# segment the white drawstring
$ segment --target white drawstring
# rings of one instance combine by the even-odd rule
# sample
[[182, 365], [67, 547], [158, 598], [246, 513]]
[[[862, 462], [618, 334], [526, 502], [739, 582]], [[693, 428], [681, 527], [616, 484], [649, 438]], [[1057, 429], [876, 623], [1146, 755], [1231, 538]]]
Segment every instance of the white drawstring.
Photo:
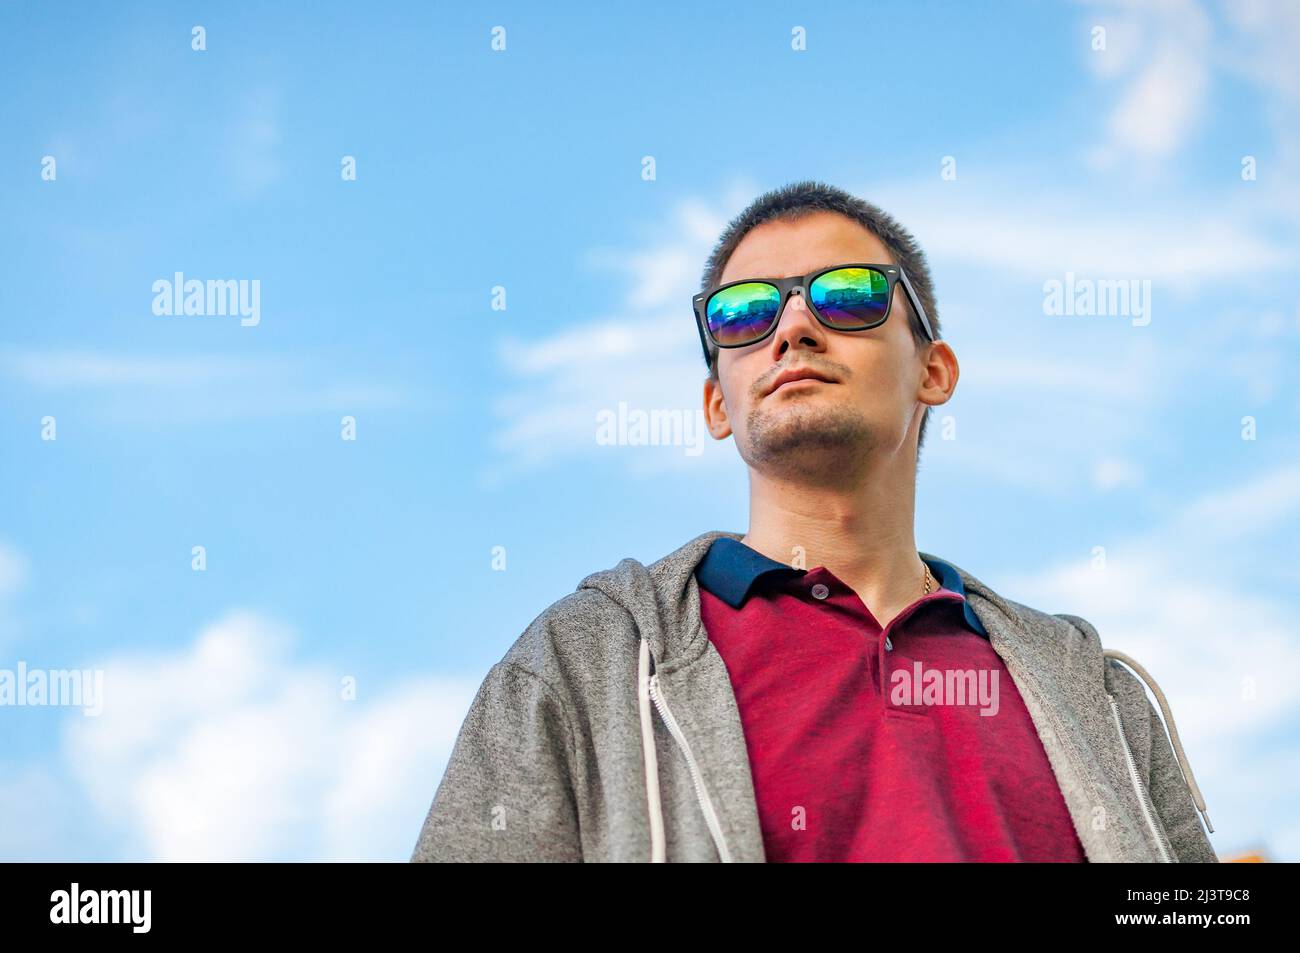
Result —
[[1155, 681], [1144, 668], [1129, 656], [1116, 650], [1104, 649], [1103, 656], [1115, 658], [1131, 668], [1147, 683], [1154, 693], [1162, 711], [1166, 722], [1177, 762], [1185, 782], [1189, 788], [1196, 806], [1204, 818], [1209, 834], [1214, 832], [1206, 808], [1205, 802], [1197, 785], [1179, 739], [1174, 720], [1163, 693]]
[[651, 833], [651, 862], [658, 863], [666, 862], [665, 839], [658, 778], [657, 759], [653, 733], [653, 720], [650, 709], [649, 645], [647, 639], [641, 638], [638, 671], [638, 699], [647, 790], [648, 809]]

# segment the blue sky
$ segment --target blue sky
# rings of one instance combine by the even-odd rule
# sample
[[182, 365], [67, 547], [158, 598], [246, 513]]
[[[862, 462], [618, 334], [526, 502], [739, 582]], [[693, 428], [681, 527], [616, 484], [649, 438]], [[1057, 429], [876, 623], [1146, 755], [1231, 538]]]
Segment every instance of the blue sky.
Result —
[[[917, 542], [1021, 603], [1089, 618], [1106, 644], [1139, 658], [1168, 694], [1224, 853], [1256, 846], [1300, 860], [1300, 641], [1291, 614], [1300, 583], [1293, 542], [1300, 503], [1300, 402], [1292, 369], [1300, 358], [1300, 15], [1287, 3], [896, 4], [871, 15], [851, 3], [601, 11], [536, 5], [354, 4], [4, 3], [0, 39], [11, 92], [0, 101], [0, 251], [8, 265], [0, 291], [0, 668], [103, 668], [109, 703], [98, 718], [55, 705], [0, 709], [0, 857], [7, 859], [406, 859], [473, 690], [528, 622], [587, 575], [630, 555], [648, 562], [707, 529], [745, 530], [747, 481], [733, 446], [600, 446], [595, 416], [620, 404], [695, 413], [703, 372], [688, 305], [708, 253], [727, 220], [765, 189], [813, 177], [875, 201], [913, 231], [930, 258], [944, 331], [962, 363], [957, 395], [932, 417], [918, 481]], [[153, 283], [174, 276], [259, 281], [261, 318], [153, 314]], [[1150, 282], [1150, 318], [1045, 314], [1044, 284], [1067, 278]], [[206, 547], [207, 570], [191, 569], [192, 546]], [[356, 679], [356, 700], [339, 700], [342, 678]], [[341, 178], [343, 156], [356, 157], [356, 181]], [[492, 51], [492, 27], [505, 27], [506, 50]], [[191, 49], [193, 26], [206, 28], [206, 50]]]

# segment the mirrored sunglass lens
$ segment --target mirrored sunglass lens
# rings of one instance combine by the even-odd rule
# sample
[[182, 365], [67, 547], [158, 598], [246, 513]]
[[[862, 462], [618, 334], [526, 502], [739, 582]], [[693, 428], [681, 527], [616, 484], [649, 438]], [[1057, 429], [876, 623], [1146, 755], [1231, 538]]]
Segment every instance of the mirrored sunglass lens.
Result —
[[874, 269], [856, 268], [843, 268], [823, 274], [813, 281], [810, 287], [810, 299], [827, 321], [834, 326], [846, 328], [861, 328], [881, 323], [888, 309], [888, 280], [885, 274]]
[[725, 346], [747, 343], [761, 336], [773, 322], [779, 306], [780, 294], [775, 286], [760, 282], [746, 282], [718, 291], [707, 302], [706, 319], [710, 331], [716, 341]]

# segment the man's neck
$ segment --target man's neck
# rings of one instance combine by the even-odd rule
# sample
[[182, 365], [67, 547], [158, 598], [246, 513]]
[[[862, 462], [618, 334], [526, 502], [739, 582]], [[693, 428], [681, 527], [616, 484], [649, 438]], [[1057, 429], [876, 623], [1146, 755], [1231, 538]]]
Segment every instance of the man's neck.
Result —
[[915, 467], [909, 460], [900, 473], [896, 458], [875, 466], [876, 471], [855, 479], [849, 487], [815, 485], [764, 475], [750, 469], [750, 528], [742, 542], [779, 563], [794, 564], [801, 556], [805, 570], [823, 566], [856, 592], [882, 626], [924, 594], [924, 567], [914, 543]]

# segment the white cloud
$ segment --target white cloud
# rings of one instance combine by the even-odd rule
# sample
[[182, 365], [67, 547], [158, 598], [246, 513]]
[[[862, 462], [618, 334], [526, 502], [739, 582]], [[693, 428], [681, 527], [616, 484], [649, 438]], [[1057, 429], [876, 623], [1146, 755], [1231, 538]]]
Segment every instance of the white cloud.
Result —
[[1200, 22], [1194, 43], [1166, 47], [1156, 51], [1150, 64], [1144, 68], [1115, 110], [1110, 122], [1111, 148], [1116, 151], [1126, 147], [1142, 157], [1163, 159], [1173, 154], [1186, 138], [1200, 116], [1209, 79], [1204, 60], [1206, 28]]
[[1300, 49], [1300, 5], [1290, 0], [1235, 0], [1220, 7], [1231, 27], [1217, 44], [1221, 49], [1219, 59], [1225, 70], [1252, 83], [1261, 92], [1260, 114], [1271, 130], [1273, 142], [1256, 139], [1244, 144], [1243, 153], [1255, 155], [1259, 164], [1259, 179], [1254, 183], [1261, 212], [1273, 214], [1284, 227], [1293, 229], [1300, 212], [1300, 107], [1300, 70], [1297, 66], [1297, 53]]
[[0, 603], [11, 597], [24, 586], [28, 577], [29, 565], [26, 556], [11, 546], [0, 540]]
[[1125, 485], [1131, 485], [1139, 483], [1142, 477], [1141, 469], [1130, 461], [1111, 457], [1095, 460], [1092, 471], [1093, 485], [1104, 491], [1109, 491]]
[[105, 709], [98, 718], [70, 718], [64, 740], [68, 769], [100, 818], [123, 839], [125, 856], [143, 860], [407, 860], [478, 682], [419, 676], [379, 690], [361, 682], [357, 702], [340, 699], [340, 673], [293, 657], [294, 633], [255, 613], [233, 612], [202, 630], [192, 645], [178, 652], [121, 656], [105, 661]]
[[1184, 539], [1210, 539], [1217, 545], [1250, 538], [1281, 527], [1294, 526], [1300, 518], [1300, 466], [1292, 465], [1268, 471], [1245, 483], [1206, 494], [1184, 507], [1170, 524], [1170, 529]]
[[13, 613], [12, 604], [14, 598], [26, 585], [29, 575], [29, 561], [23, 553], [0, 539], [0, 650], [6, 649], [20, 635], [19, 624]]
[[66, 782], [57, 772], [43, 764], [16, 765], [5, 762], [0, 779], [0, 817], [5, 820], [0, 826], [0, 861], [52, 861], [70, 859], [52, 856], [51, 846], [78, 839], [79, 832], [68, 832], [68, 820], [79, 807]]
[[938, 182], [879, 183], [861, 192], [905, 222], [925, 250], [932, 264], [989, 266], [1001, 273], [1040, 283], [1052, 279], [1064, 281], [1067, 270], [1078, 278], [1150, 280], [1160, 291], [1167, 289], [1187, 298], [1204, 289], [1205, 274], [1223, 271], [1248, 275], [1280, 272], [1300, 262], [1294, 234], [1281, 239], [1262, 226], [1254, 209], [1221, 193], [1199, 197], [1181, 194], [1176, 205], [1167, 200], [1127, 194], [1104, 201], [1068, 187], [1047, 188], [1002, 177], [950, 189]]
[[[1300, 73], [1294, 60], [1300, 45], [1300, 6], [1289, 0], [1229, 0], [1209, 5], [1190, 0], [1080, 0], [1088, 9], [1084, 25], [1107, 28], [1107, 51], [1089, 53], [1088, 64], [1100, 81], [1118, 88], [1100, 140], [1089, 155], [1097, 168], [1111, 168], [1132, 158], [1147, 173], [1176, 160], [1180, 151], [1198, 131], [1215, 122], [1209, 111], [1217, 82], [1241, 78], [1254, 86], [1262, 117], [1273, 126], [1274, 143], [1242, 142], [1244, 155], [1267, 151], [1275, 170], [1300, 163]], [[1300, 208], [1300, 186], [1293, 175], [1274, 175], [1264, 191], [1291, 211]]]
[[392, 382], [341, 379], [321, 361], [297, 358], [208, 355], [203, 356], [127, 354], [81, 350], [9, 350], [0, 351], [0, 378], [13, 381], [32, 393], [67, 392], [89, 399], [88, 412], [117, 423], [153, 426], [170, 423], [270, 417], [287, 414], [345, 413], [410, 406], [418, 401], [428, 406], [427, 398], [417, 398], [408, 387]]
[[131, 385], [142, 386], [167, 386], [188, 385], [274, 373], [284, 365], [261, 359], [244, 357], [234, 358], [215, 356], [189, 357], [161, 357], [137, 355], [115, 355], [88, 351], [67, 350], [63, 351], [9, 351], [0, 353], [0, 372], [30, 385], [43, 388], [96, 388]]
[[1160, 0], [1144, 3], [1100, 4], [1101, 15], [1093, 14], [1107, 32], [1107, 50], [1090, 52], [1093, 71], [1108, 81], [1126, 81], [1107, 123], [1107, 138], [1094, 150], [1092, 158], [1099, 166], [1108, 167], [1131, 157], [1143, 161], [1163, 161], [1174, 155], [1202, 121], [1211, 78], [1211, 39], [1214, 31], [1204, 10], [1193, 0]]

